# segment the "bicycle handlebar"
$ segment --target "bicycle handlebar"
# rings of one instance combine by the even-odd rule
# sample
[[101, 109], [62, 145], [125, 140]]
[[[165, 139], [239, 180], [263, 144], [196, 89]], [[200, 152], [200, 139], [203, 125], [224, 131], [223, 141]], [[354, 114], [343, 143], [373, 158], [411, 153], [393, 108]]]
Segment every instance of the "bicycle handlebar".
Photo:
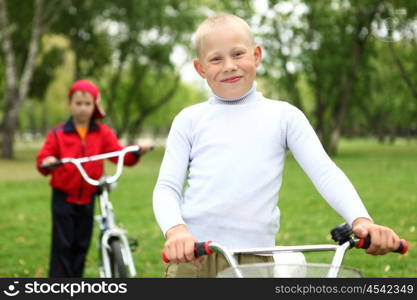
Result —
[[86, 172], [81, 164], [87, 162], [95, 161], [115, 157], [119, 157], [117, 164], [116, 172], [113, 176], [107, 177], [105, 182], [109, 184], [116, 182], [121, 175], [122, 172], [125, 155], [130, 152], [139, 152], [141, 148], [137, 145], [131, 145], [133, 146], [128, 146], [119, 151], [111, 152], [92, 156], [88, 157], [78, 158], [63, 158], [53, 163], [46, 165], [41, 165], [40, 168], [47, 169], [51, 169], [66, 163], [71, 163], [75, 165], [79, 171], [85, 181], [94, 186], [98, 186], [102, 183], [98, 180], [92, 179]]
[[[274, 248], [276, 249], [275, 251], [280, 248], [288, 248], [285, 250], [292, 250], [289, 248], [293, 248], [294, 250], [307, 251], [336, 250], [336, 248], [341, 246], [326, 247], [326, 245], [311, 245], [309, 246], [296, 246], [292, 247], [290, 246], [266, 248], [258, 250], [253, 250], [249, 249], [252, 254], [271, 254], [274, 252]], [[212, 242], [211, 240], [206, 242], [201, 242], [195, 243], [194, 252], [195, 258], [205, 255], [211, 255], [214, 251], [219, 250], [224, 254], [228, 252], [221, 246]], [[369, 236], [364, 239], [352, 239], [346, 242], [352, 242], [351, 247], [366, 249], [369, 248], [371, 241]], [[408, 251], [408, 244], [405, 239], [400, 240], [400, 245], [398, 249], [392, 252], [404, 254]], [[164, 251], [162, 253], [162, 259], [165, 263], [169, 263], [170, 261], [167, 257]], [[230, 251], [233, 253], [242, 253], [246, 251], [234, 250], [236, 251]]]

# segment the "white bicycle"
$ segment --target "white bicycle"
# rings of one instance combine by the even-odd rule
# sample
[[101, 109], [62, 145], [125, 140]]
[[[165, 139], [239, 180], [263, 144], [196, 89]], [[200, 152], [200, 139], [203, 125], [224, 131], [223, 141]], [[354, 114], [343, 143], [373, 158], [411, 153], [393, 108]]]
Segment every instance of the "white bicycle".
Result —
[[[133, 240], [130, 243], [125, 229], [117, 225], [114, 210], [109, 198], [109, 194], [116, 186], [116, 182], [120, 177], [123, 171], [125, 155], [130, 152], [135, 152], [139, 153], [140, 147], [136, 145], [126, 147], [119, 151], [112, 152], [81, 158], [63, 158], [47, 166], [47, 168], [52, 168], [63, 164], [70, 163], [75, 165], [85, 181], [94, 186], [98, 187], [100, 210], [101, 215], [95, 217], [100, 227], [99, 250], [100, 263], [99, 270], [100, 278], [119, 278], [132, 277], [136, 276], [136, 271], [131, 251], [137, 245], [137, 241]], [[107, 159], [118, 156], [118, 160], [115, 174], [111, 176], [103, 176], [98, 180], [91, 178], [86, 172], [82, 164], [88, 162]]]

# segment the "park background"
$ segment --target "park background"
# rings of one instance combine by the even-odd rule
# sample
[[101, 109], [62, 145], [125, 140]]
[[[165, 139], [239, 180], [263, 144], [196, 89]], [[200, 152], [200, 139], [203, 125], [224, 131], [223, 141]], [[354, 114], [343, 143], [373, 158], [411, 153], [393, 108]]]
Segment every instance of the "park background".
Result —
[[[233, 13], [246, 19], [254, 29], [256, 42], [263, 46], [264, 58], [257, 77], [258, 88], [265, 96], [290, 102], [304, 111], [318, 134], [325, 148], [354, 184], [375, 221], [395, 229], [399, 235], [409, 241], [410, 251], [405, 255], [389, 254], [382, 257], [367, 256], [360, 250], [349, 251], [344, 264], [360, 269], [366, 277], [417, 277], [416, 225], [417, 221], [417, 41], [417, 2], [402, 0], [297, 0], [289, 1], [131, 0], [0, 0], [0, 209], [0, 277], [47, 277], [51, 221], [49, 180], [35, 170], [35, 157], [49, 129], [54, 125], [68, 118], [67, 91], [73, 81], [80, 78], [93, 80], [101, 89], [102, 103], [107, 113], [105, 121], [126, 144], [142, 139], [154, 139], [158, 146], [152, 153], [146, 155], [140, 164], [126, 170], [111, 196], [118, 219], [140, 243], [134, 254], [138, 277], [163, 277], [164, 273], [160, 255], [164, 239], [152, 213], [152, 191], [156, 181], [164, 150], [164, 141], [174, 117], [182, 108], [206, 100], [210, 93], [205, 84], [192, 70], [193, 53], [190, 41], [197, 24], [206, 17], [217, 12]], [[279, 204], [282, 214], [277, 243], [281, 245], [329, 243], [329, 230], [343, 221], [318, 194], [305, 174], [289, 154], [286, 164]], [[97, 226], [85, 269], [85, 277], [98, 277]], [[310, 259], [321, 262], [328, 261], [328, 257], [320, 254]], [[112, 164], [106, 164], [109, 174], [113, 169]]]

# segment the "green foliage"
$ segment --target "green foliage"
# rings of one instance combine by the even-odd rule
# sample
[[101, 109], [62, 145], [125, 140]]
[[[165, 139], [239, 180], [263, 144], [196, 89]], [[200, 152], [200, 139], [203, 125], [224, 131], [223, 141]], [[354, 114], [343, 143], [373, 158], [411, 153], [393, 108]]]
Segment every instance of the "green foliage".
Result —
[[64, 58], [64, 51], [61, 47], [54, 46], [49, 49], [44, 51], [41, 57], [41, 60], [36, 67], [34, 71], [33, 78], [31, 86], [30, 97], [36, 99], [40, 101], [44, 101], [45, 95], [47, 91], [47, 88], [51, 81], [53, 80], [56, 73], [56, 68], [63, 64]]
[[98, 30], [97, 25], [97, 21], [107, 8], [109, 1], [79, 0], [69, 0], [63, 3], [64, 7], [58, 20], [51, 29], [50, 32], [54, 34], [61, 34], [70, 40], [70, 49], [74, 52], [75, 58], [75, 66], [74, 79], [78, 79], [88, 77], [99, 77], [104, 66], [110, 62], [111, 50], [109, 46], [109, 40], [106, 34]]
[[417, 63], [413, 65], [413, 58], [409, 55], [415, 50], [404, 42], [400, 47], [376, 40], [374, 41], [377, 51], [371, 61], [368, 69], [362, 72], [358, 82], [358, 86], [355, 91], [354, 106], [349, 115], [349, 122], [346, 127], [352, 127], [357, 126], [358, 130], [357, 134], [377, 136], [382, 142], [387, 135], [392, 134], [396, 131], [402, 134], [406, 134], [411, 130], [415, 130], [417, 127], [415, 116], [417, 112], [417, 102], [413, 100], [413, 96], [403, 80], [397, 80], [402, 77], [391, 54], [390, 47], [394, 47], [397, 54], [407, 59], [405, 61], [410, 74], [414, 73], [412, 69]]
[[[325, 146], [330, 153], [335, 154], [338, 132], [349, 134], [380, 134], [379, 126], [383, 126], [382, 131], [400, 131], [406, 128], [414, 128], [415, 101], [410, 101], [404, 78], [409, 78], [412, 98], [416, 98], [414, 71], [417, 65], [415, 58], [408, 55], [415, 52], [416, 33], [413, 27], [416, 7], [415, 3], [400, 1], [336, 1], [332, 0], [322, 1], [307, 0], [296, 2], [286, 2], [269, 0], [270, 9], [261, 20], [262, 29], [260, 37], [267, 54], [264, 61], [263, 76], [266, 81], [276, 82], [274, 91], [269, 91], [294, 104], [304, 110], [304, 105], [313, 106], [313, 110], [306, 110]], [[406, 75], [399, 72], [397, 64], [388, 50], [388, 44], [394, 48], [400, 62], [404, 64], [407, 71]], [[402, 39], [394, 40], [395, 34], [399, 35]], [[413, 52], [407, 50], [412, 43]], [[404, 113], [393, 107], [394, 104]]]
[[[182, 63], [174, 50], [178, 46], [192, 54], [191, 37], [199, 22], [216, 11], [236, 14], [253, 23], [257, 34], [256, 39], [264, 49], [265, 56], [259, 71], [259, 88], [269, 97], [288, 101], [301, 108], [309, 117], [327, 149], [331, 143], [331, 136], [339, 131], [343, 136], [374, 135], [382, 139], [415, 133], [417, 67], [415, 22], [417, 14], [416, 1], [396, 0], [377, 0], [268, 1], [269, 10], [261, 15], [254, 10], [256, 2], [252, 0], [215, 1], [147, 0], [62, 0], [46, 1], [46, 24], [29, 97], [32, 102], [22, 106], [19, 124], [21, 131], [42, 132], [66, 115], [65, 106], [56, 100], [66, 98], [66, 90], [72, 81], [81, 77], [95, 81], [100, 86], [108, 117], [106, 121], [121, 135], [138, 135], [143, 128], [157, 130], [168, 127], [173, 115], [185, 106], [202, 100], [199, 90], [177, 81]], [[18, 1], [7, 1], [12, 40], [16, 55], [18, 70], [21, 71], [28, 51], [34, 0], [23, 5]], [[3, 54], [0, 60], [0, 122], [3, 118], [5, 79]], [[168, 118], [159, 117], [167, 112]]]
[[0, 124], [3, 117], [3, 111], [4, 99], [5, 83], [6, 85], [5, 71], [3, 61], [4, 60], [0, 59]]
[[145, 120], [144, 125], [144, 129], [152, 130], [156, 133], [166, 133], [169, 129], [172, 122], [175, 116], [184, 108], [191, 105], [207, 100], [208, 96], [204, 92], [196, 90], [192, 85], [181, 84], [172, 100], [167, 104], [162, 106], [150, 117]]

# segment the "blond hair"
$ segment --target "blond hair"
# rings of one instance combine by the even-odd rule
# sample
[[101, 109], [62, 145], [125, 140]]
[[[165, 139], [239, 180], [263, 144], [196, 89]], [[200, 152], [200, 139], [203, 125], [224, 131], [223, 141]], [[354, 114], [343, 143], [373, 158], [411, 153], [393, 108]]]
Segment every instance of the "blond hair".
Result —
[[229, 14], [219, 14], [208, 18], [201, 23], [194, 34], [193, 39], [193, 46], [198, 58], [200, 58], [202, 48], [201, 45], [205, 35], [215, 28], [219, 26], [228, 25], [237, 25], [244, 29], [248, 33], [249, 42], [254, 46], [254, 40], [252, 32], [249, 25], [246, 21], [239, 17], [235, 15]]

